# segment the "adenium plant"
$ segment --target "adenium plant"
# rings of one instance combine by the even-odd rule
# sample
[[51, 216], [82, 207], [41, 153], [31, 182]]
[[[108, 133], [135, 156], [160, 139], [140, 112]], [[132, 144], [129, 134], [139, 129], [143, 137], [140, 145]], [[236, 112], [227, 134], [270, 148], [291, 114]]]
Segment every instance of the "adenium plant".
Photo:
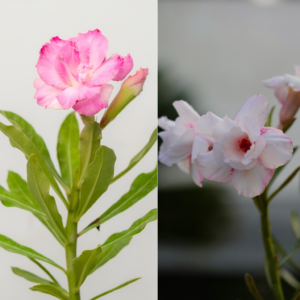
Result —
[[[157, 212], [155, 208], [134, 222], [131, 227], [112, 235], [100, 246], [95, 240], [95, 248], [86, 250], [77, 254], [77, 243], [80, 236], [97, 227], [131, 207], [155, 188], [157, 184], [157, 168], [149, 173], [141, 174], [134, 180], [127, 193], [96, 219], [79, 232], [78, 225], [82, 217], [108, 189], [114, 182], [126, 174], [146, 155], [157, 139], [156, 128], [146, 145], [129, 163], [127, 168], [118, 174], [114, 174], [115, 155], [113, 150], [101, 144], [102, 131], [142, 90], [149, 69], [140, 69], [136, 74], [125, 79], [133, 67], [133, 62], [130, 55], [123, 57], [116, 54], [106, 60], [108, 42], [98, 29], [66, 40], [56, 37], [42, 47], [36, 68], [40, 77], [33, 82], [36, 89], [35, 98], [38, 104], [46, 108], [59, 109], [75, 109], [66, 118], [62, 124], [58, 135], [57, 154], [60, 172], [56, 170], [43, 139], [26, 120], [12, 112], [0, 111], [12, 125], [7, 126], [0, 122], [0, 129], [9, 139], [11, 145], [24, 153], [27, 160], [27, 181], [16, 173], [10, 171], [7, 179], [9, 191], [0, 186], [0, 199], [5, 206], [16, 207], [29, 211], [51, 232], [57, 241], [65, 250], [66, 266], [60, 266], [52, 260], [26, 246], [22, 245], [0, 234], [0, 246], [9, 251], [26, 256], [42, 269], [49, 278], [42, 278], [25, 270], [13, 268], [15, 274], [36, 283], [30, 290], [41, 292], [63, 300], [81, 300], [80, 288], [90, 274], [99, 269], [129, 244], [133, 236], [143, 230], [148, 223], [157, 219]], [[46, 268], [41, 262], [51, 264], [64, 272], [68, 280], [68, 287], [63, 287]], [[118, 81], [124, 80], [120, 91], [109, 106], [109, 100], [113, 86], [107, 83], [114, 79]], [[104, 291], [90, 300], [98, 299], [139, 279], [135, 278], [124, 283], [111, 290]], [[64, 225], [56, 203], [59, 199], [64, 203], [68, 220]], [[94, 115], [106, 107], [107, 109], [101, 122], [96, 121]], [[84, 126], [83, 130], [79, 133], [79, 127], [75, 112], [79, 113]], [[56, 194], [57, 198], [50, 194], [50, 186]], [[119, 138], [117, 134], [111, 138]]]
[[[291, 220], [292, 228], [297, 238], [294, 247], [287, 253], [271, 233], [269, 214], [269, 205], [272, 199], [293, 179], [300, 169], [299, 167], [274, 191], [269, 194], [272, 184], [287, 162], [290, 161], [297, 148], [293, 148], [293, 144], [289, 136], [284, 133], [293, 124], [295, 115], [299, 107], [300, 78], [289, 75], [271, 78], [263, 83], [269, 87], [275, 88], [275, 94], [283, 105], [280, 114], [280, 123], [276, 129], [271, 126], [274, 107], [270, 110], [268, 101], [261, 95], [256, 95], [248, 99], [231, 120], [228, 116], [221, 118], [209, 112], [201, 117], [186, 101], [175, 101], [173, 104], [179, 116], [174, 122], [166, 117], [159, 118], [158, 123], [163, 130], [159, 134], [162, 140], [159, 154], [159, 161], [168, 166], [176, 164], [184, 172], [190, 175], [196, 184], [201, 187], [204, 180], [214, 181], [220, 183], [231, 183], [240, 195], [248, 198], [252, 198], [260, 214], [261, 220], [261, 230], [265, 253], [265, 269], [267, 280], [276, 300], [285, 300], [281, 282], [281, 278], [288, 282], [294, 288], [297, 281], [292, 274], [284, 267], [287, 262], [299, 272], [298, 264], [290, 259], [300, 245], [299, 234], [299, 227], [300, 221], [298, 215], [294, 213]], [[256, 300], [264, 300], [256, 287], [253, 277], [246, 273], [246, 283], [250, 291]], [[300, 299], [299, 283], [292, 300]], [[278, 261], [281, 255], [282, 260]]]

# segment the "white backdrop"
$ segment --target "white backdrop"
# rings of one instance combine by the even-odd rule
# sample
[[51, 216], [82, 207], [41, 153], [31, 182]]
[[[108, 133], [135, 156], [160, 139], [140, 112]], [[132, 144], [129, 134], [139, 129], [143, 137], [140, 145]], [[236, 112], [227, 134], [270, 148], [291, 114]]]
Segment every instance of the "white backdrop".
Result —
[[[33, 0], [15, 0], [0, 2], [1, 53], [0, 58], [1, 71], [0, 76], [1, 89], [0, 96], [0, 109], [14, 112], [22, 116], [33, 125], [38, 133], [44, 138], [56, 167], [56, 141], [59, 128], [63, 120], [70, 111], [61, 111], [47, 110], [37, 105], [33, 98], [34, 94], [33, 82], [37, 75], [35, 65], [38, 59], [40, 47], [54, 36], [66, 39], [97, 28], [108, 38], [109, 44], [108, 56], [114, 53], [125, 55], [130, 53], [135, 61], [131, 76], [141, 67], [149, 69], [149, 74], [145, 83], [143, 93], [136, 99], [104, 130], [102, 143], [115, 151], [117, 158], [115, 170], [116, 174], [125, 168], [130, 160], [146, 143], [156, 125], [157, 93], [157, 1], [151, 0], [87, 0], [83, 1]], [[88, 278], [82, 288], [82, 299], [87, 300], [130, 279], [141, 276], [142, 279], [120, 290], [106, 296], [107, 300], [125, 299], [150, 300], [156, 299], [157, 291], [157, 228], [156, 222], [149, 223], [144, 231], [134, 237], [130, 244], [115, 258]], [[39, 222], [28, 212], [13, 208], [8, 208], [0, 204], [0, 233], [5, 235], [22, 244], [30, 247], [60, 264], [65, 265], [64, 250]], [[25, 257], [7, 252], [0, 248], [0, 279], [1, 299], [9, 300], [22, 299], [52, 299], [52, 296], [30, 291], [29, 287], [35, 285], [13, 274], [10, 267], [15, 266], [45, 277], [43, 273]], [[100, 232], [92, 230], [79, 239], [78, 252], [94, 248], [112, 234], [128, 228], [136, 220], [156, 206], [157, 194], [156, 189], [132, 208], [104, 224]], [[79, 225], [79, 231], [97, 217], [127, 192], [131, 183], [138, 174], [152, 171], [156, 164], [157, 151], [155, 145], [144, 159], [123, 178], [114, 183], [103, 197], [84, 217]], [[0, 137], [1, 148], [0, 163], [0, 185], [7, 187], [6, 182], [7, 170], [13, 170], [26, 179], [26, 160], [21, 152], [11, 147], [6, 137], [1, 132]], [[47, 266], [66, 288], [67, 284], [64, 274], [51, 266]], [[59, 211], [65, 216], [65, 211], [61, 201], [57, 199]], [[120, 88], [120, 83], [113, 83], [115, 87], [111, 100]], [[7, 122], [1, 117], [2, 122]]]

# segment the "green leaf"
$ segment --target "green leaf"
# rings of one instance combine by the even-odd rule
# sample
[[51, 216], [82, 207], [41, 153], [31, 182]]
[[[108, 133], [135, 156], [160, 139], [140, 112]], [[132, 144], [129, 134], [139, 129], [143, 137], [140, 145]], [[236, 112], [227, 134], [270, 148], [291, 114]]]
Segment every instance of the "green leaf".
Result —
[[59, 133], [58, 137], [57, 150], [57, 155], [62, 177], [64, 181], [71, 189], [72, 184], [75, 174], [76, 170], [79, 166], [79, 154], [78, 150], [79, 136], [79, 128], [77, 120], [74, 112], [68, 115], [62, 124]]
[[113, 244], [110, 245], [103, 248], [96, 265], [92, 271], [90, 272], [92, 273], [101, 267], [105, 264], [110, 260], [116, 256], [123, 248], [129, 244], [132, 238], [133, 237], [129, 237], [129, 238], [122, 240], [120, 242]]
[[102, 137], [101, 130], [97, 122], [93, 121], [89, 118], [84, 118], [85, 122], [85, 126], [79, 136], [79, 145], [78, 145], [80, 160], [80, 176], [78, 186], [76, 187], [80, 188], [85, 176], [85, 174], [89, 165], [94, 159], [95, 155], [97, 151], [100, 147], [100, 141]]
[[99, 256], [102, 250], [100, 246], [92, 250], [89, 250], [83, 251], [81, 255], [73, 260], [74, 272], [75, 272], [76, 288], [78, 290], [85, 280], [88, 275], [91, 274], [92, 271], [96, 265], [99, 258]]
[[113, 177], [114, 171], [114, 165], [116, 158], [114, 152], [109, 148], [102, 145], [96, 153], [94, 161], [90, 164], [87, 170], [85, 178], [81, 188], [80, 196], [79, 201], [79, 208], [77, 214], [77, 220], [81, 219], [80, 218], [98, 199], [108, 188]]
[[36, 283], [44, 284], [48, 285], [52, 285], [55, 283], [40, 277], [32, 273], [18, 268], [12, 267], [12, 270], [14, 274], [24, 278], [25, 279], [31, 282]]
[[57, 209], [56, 203], [54, 198], [49, 193], [50, 185], [49, 181], [45, 175], [37, 159], [34, 155], [31, 155], [29, 159], [28, 158], [27, 168], [28, 186], [31, 193], [44, 213], [45, 213], [49, 220], [52, 226], [59, 235], [66, 241], [67, 239], [63, 224], [62, 219]]
[[60, 269], [65, 272], [66, 272], [63, 268], [48, 258], [40, 254], [32, 249], [25, 246], [19, 244], [7, 237], [3, 235], [0, 235], [0, 247], [1, 247], [10, 252], [19, 254], [25, 256], [29, 258], [40, 260], [50, 264]]
[[94, 221], [81, 232], [80, 231], [79, 236], [92, 229], [93, 228], [97, 227], [118, 214], [126, 210], [136, 203], [144, 197], [154, 189], [157, 185], [157, 166], [152, 172], [140, 174], [133, 182], [131, 186], [129, 191], [124, 195], [114, 204], [98, 218]]
[[282, 279], [292, 287], [295, 289], [299, 288], [300, 284], [296, 278], [287, 270], [286, 269], [282, 269], [281, 271], [280, 269], [280, 275]]
[[51, 278], [53, 282], [58, 284], [58, 282], [50, 272], [40, 263], [36, 260], [31, 258], [28, 258], [40, 268]]
[[[283, 169], [288, 163], [284, 165], [280, 167], [279, 167], [276, 169], [272, 178], [269, 183], [268, 188], [272, 185], [276, 178], [281, 172]], [[295, 154], [298, 148], [298, 146], [297, 146], [293, 148], [293, 155]]]
[[37, 157], [45, 174], [49, 180], [53, 188], [57, 194], [63, 201], [67, 205], [66, 201], [58, 185], [53, 176], [55, 176], [62, 184], [62, 181], [53, 166], [53, 165], [41, 151], [38, 147], [31, 138], [31, 137], [27, 135], [15, 126], [7, 126], [0, 122], [0, 129], [10, 140], [11, 145], [16, 148], [22, 151], [25, 155], [26, 159], [28, 159], [32, 153]]
[[[8, 186], [11, 192], [25, 199], [36, 207], [37, 206], [40, 211], [42, 211], [41, 210], [36, 201], [32, 196], [29, 190], [27, 183], [21, 176], [16, 173], [9, 171], [7, 180]], [[34, 216], [38, 218], [41, 222], [53, 235], [56, 238], [60, 244], [64, 246], [65, 242], [63, 237], [55, 231], [55, 230], [45, 214], [41, 215], [41, 213], [37, 214], [33, 212]]]
[[275, 107], [276, 106], [273, 106], [270, 111], [268, 116], [267, 121], [265, 125], [265, 127], [271, 127], [272, 123], [272, 117]]
[[300, 238], [300, 222], [298, 213], [296, 211], [292, 211], [290, 218], [290, 222], [292, 230], [297, 239]]
[[6, 190], [1, 186], [0, 187], [0, 199], [3, 204], [8, 207], [17, 207], [45, 217], [47, 216], [43, 213], [38, 205], [29, 202], [24, 198], [20, 197], [20, 196]]
[[256, 300], [263, 300], [263, 299], [259, 293], [256, 286], [253, 278], [250, 274], [246, 274], [245, 277], [246, 284], [249, 290]]
[[272, 193], [269, 197], [268, 202], [270, 202], [282, 189], [293, 179], [300, 169], [300, 167], [299, 167], [297, 168], [296, 168], [286, 180], [281, 184], [277, 190]]
[[54, 296], [55, 297], [62, 300], [69, 300], [69, 294], [64, 290], [58, 286], [54, 285], [45, 285], [41, 284], [43, 285], [36, 285], [36, 286], [29, 288], [33, 291], [36, 291]]
[[269, 286], [273, 291], [272, 278], [271, 280], [271, 275], [269, 270], [270, 270], [268, 259], [266, 256], [264, 259], [264, 267], [266, 278]]
[[99, 298], [104, 296], [115, 291], [124, 287], [142, 278], [140, 277], [138, 278], [136, 278], [126, 282], [118, 286], [117, 287], [107, 291], [101, 294], [96, 296], [89, 300], [94, 300], [99, 299]]
[[103, 252], [105, 249], [105, 247], [107, 247], [113, 244], [117, 243], [141, 232], [149, 222], [155, 221], [157, 218], [157, 209], [153, 209], [146, 214], [146, 215], [134, 222], [130, 228], [124, 231], [111, 235], [102, 246]]
[[138, 154], [133, 157], [129, 163], [128, 167], [120, 173], [114, 177], [111, 183], [115, 182], [117, 180], [124, 175], [134, 167], [148, 152], [157, 140], [157, 128], [155, 128], [151, 135], [151, 136], [148, 142]]

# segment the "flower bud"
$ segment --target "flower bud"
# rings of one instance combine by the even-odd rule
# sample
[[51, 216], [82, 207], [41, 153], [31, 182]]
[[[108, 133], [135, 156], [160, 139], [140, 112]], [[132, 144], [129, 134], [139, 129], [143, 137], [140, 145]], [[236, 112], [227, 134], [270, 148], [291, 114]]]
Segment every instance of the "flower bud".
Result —
[[288, 87], [288, 94], [284, 102], [280, 111], [280, 123], [278, 127], [279, 129], [283, 129], [286, 125], [290, 124], [294, 119], [294, 117], [296, 114], [300, 106], [300, 92], [296, 91], [295, 91], [290, 87]]
[[144, 69], [142, 68], [137, 71], [135, 75], [129, 77], [123, 82], [120, 90], [106, 111], [100, 123], [101, 129], [105, 128], [131, 101], [140, 94], [143, 88], [144, 83], [148, 74], [148, 68]]

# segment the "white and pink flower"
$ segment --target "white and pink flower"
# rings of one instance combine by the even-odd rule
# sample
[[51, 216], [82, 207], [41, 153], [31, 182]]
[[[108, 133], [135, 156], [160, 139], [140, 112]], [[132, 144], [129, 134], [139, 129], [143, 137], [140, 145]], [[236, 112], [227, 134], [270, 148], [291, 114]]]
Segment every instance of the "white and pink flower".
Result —
[[275, 91], [275, 95], [279, 101], [282, 105], [280, 112], [280, 122], [278, 128], [282, 129], [284, 125], [288, 125], [292, 121], [300, 106], [300, 65], [295, 65], [295, 75], [286, 74], [282, 76], [273, 77], [267, 80], [263, 81], [263, 84], [267, 87], [273, 88]]
[[[203, 175], [198, 165], [196, 160], [198, 153], [208, 152], [212, 144], [209, 138], [203, 137], [197, 134], [196, 130], [196, 126], [200, 119], [204, 118], [206, 116], [200, 117], [199, 115], [187, 102], [180, 100], [182, 101], [175, 101], [173, 104], [179, 116], [175, 121], [176, 122], [170, 120], [166, 117], [161, 117], [158, 121], [160, 127], [166, 131], [159, 132], [159, 136], [162, 138], [163, 142], [160, 149], [159, 156], [159, 161], [171, 167], [173, 164], [177, 164], [180, 169], [184, 172], [191, 175], [194, 181], [197, 185], [202, 186]], [[221, 119], [210, 113], [209, 114], [208, 118], [219, 121]]]
[[[176, 101], [174, 105], [179, 115], [175, 122], [171, 121], [166, 118], [159, 118], [159, 126], [165, 129], [160, 135], [163, 140], [159, 155], [160, 162], [170, 166], [176, 162], [185, 171], [190, 173], [201, 182], [203, 178], [220, 183], [232, 183], [238, 193], [246, 197], [254, 197], [262, 193], [270, 181], [276, 168], [285, 164], [292, 158], [293, 146], [291, 139], [280, 130], [269, 127], [264, 127], [269, 111], [269, 105], [266, 99], [261, 95], [255, 95], [247, 100], [232, 120], [226, 116], [222, 119], [209, 112], [201, 118], [185, 101]], [[192, 170], [196, 170], [195, 175]]]
[[45, 44], [40, 51], [40, 56], [36, 66], [40, 78], [35, 80], [34, 85], [37, 90], [34, 97], [38, 104], [46, 108], [61, 109], [67, 109], [72, 108], [79, 113], [89, 116], [94, 115], [104, 108], [108, 107], [108, 100], [112, 92], [113, 86], [107, 83], [112, 80], [119, 81], [124, 79], [131, 70], [133, 66], [133, 62], [130, 55], [123, 57], [116, 54], [106, 60], [106, 55], [108, 48], [108, 41], [97, 29], [83, 34], [78, 34], [78, 36], [67, 40], [63, 40], [57, 37], [52, 38], [50, 42]]

